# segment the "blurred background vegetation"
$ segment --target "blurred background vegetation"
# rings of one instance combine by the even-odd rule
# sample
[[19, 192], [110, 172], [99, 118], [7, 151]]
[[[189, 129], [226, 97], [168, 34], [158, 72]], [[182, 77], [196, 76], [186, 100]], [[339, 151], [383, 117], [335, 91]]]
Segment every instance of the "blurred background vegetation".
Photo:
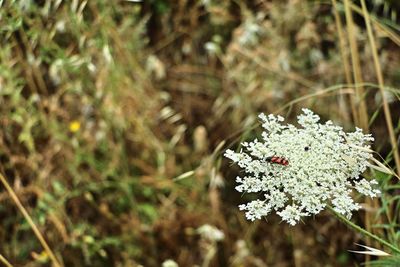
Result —
[[[302, 107], [311, 108], [325, 120], [330, 119], [352, 131], [356, 125], [348, 97], [355, 94], [343, 60], [350, 57], [344, 4], [338, 0], [336, 10], [330, 1], [272, 0], [243, 1], [237, 0], [175, 0], [111, 1], [12, 0], [0, 2], [0, 169], [48, 242], [51, 249], [63, 266], [159, 266], [168, 258], [183, 266], [354, 266], [365, 261], [363, 256], [349, 253], [355, 242], [363, 243], [360, 236], [349, 230], [329, 214], [323, 214], [295, 227], [280, 224], [279, 218], [270, 215], [267, 221], [248, 222], [236, 206], [245, 200], [234, 188], [237, 171], [221, 156], [226, 147], [238, 148], [240, 141], [257, 135], [257, 116], [260, 112], [281, 114], [291, 121]], [[389, 103], [396, 133], [399, 125], [400, 50], [399, 1], [369, 0], [367, 6], [370, 14], [381, 66], [387, 88], [384, 95]], [[51, 259], [2, 185], [0, 191], [0, 254], [14, 266], [51, 266]], [[379, 93], [366, 26], [359, 1], [351, 5], [354, 22], [354, 32], [363, 80], [367, 82], [362, 100], [366, 105], [370, 130], [376, 138], [374, 147], [393, 167], [392, 150], [382, 109], [382, 97]], [[197, 229], [208, 224], [223, 232], [223, 240], [215, 241]], [[397, 205], [391, 210], [395, 224], [392, 241], [399, 242]], [[367, 220], [362, 210], [352, 218], [363, 226]], [[338, 18], [344, 34], [339, 40]], [[399, 189], [391, 187], [389, 192], [394, 196]]]

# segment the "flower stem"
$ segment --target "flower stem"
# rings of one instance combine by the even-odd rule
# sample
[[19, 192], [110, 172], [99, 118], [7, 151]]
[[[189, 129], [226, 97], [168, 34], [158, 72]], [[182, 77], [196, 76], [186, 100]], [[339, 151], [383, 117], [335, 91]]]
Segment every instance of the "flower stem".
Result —
[[334, 210], [331, 206], [327, 206], [330, 211], [343, 222], [360, 233], [371, 238], [375, 240], [381, 244], [392, 249], [392, 251], [396, 252], [396, 253], [400, 254], [400, 248], [397, 247], [391, 244], [385, 240], [375, 235], [361, 227], [352, 222], [345, 217]]

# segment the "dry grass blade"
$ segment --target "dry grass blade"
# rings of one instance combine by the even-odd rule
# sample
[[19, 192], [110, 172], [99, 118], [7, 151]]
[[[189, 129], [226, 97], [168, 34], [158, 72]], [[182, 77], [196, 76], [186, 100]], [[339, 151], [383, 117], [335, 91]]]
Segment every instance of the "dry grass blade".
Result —
[[30, 216], [25, 208], [22, 204], [12, 188], [11, 187], [3, 175], [0, 172], [0, 179], [6, 189], [15, 203], [17, 207], [21, 212], [28, 223], [31, 227], [39, 241], [42, 245], [52, 262], [55, 267], [61, 267], [61, 265], [57, 259], [54, 254], [37, 227]]
[[224, 146], [225, 144], [225, 140], [222, 141], [217, 145], [212, 154], [212, 157], [215, 157], [221, 150]]
[[392, 175], [396, 177], [400, 180], [400, 177], [394, 172], [387, 167], [383, 164], [374, 158], [371, 158], [372, 160], [376, 165], [370, 165], [370, 167], [384, 173]]
[[[399, 46], [400, 46], [400, 36], [398, 35], [390, 29], [385, 25], [382, 24], [379, 20], [374, 17], [371, 17], [372, 22], [376, 27], [378, 29], [383, 32], [386, 36], [396, 44]], [[363, 15], [363, 11], [357, 6], [351, 3], [350, 6], [352, 10], [361, 15]]]
[[173, 177], [173, 181], [178, 181], [189, 177], [191, 176], [196, 172], [193, 170], [186, 172], [174, 178]]
[[354, 94], [354, 90], [355, 89], [346, 87], [343, 85], [336, 85], [331, 87], [319, 90], [317, 92], [308, 94], [297, 98], [289, 102], [278, 109], [279, 110], [274, 111], [274, 114], [278, 114], [287, 108], [299, 102], [312, 98], [319, 96], [325, 96], [335, 91], [339, 91], [339, 94]]
[[[371, 165], [370, 163], [370, 167], [383, 173], [384, 173], [395, 176], [396, 177], [400, 179], [400, 178], [396, 173], [376, 159], [372, 157], [371, 160], [377, 165]], [[350, 146], [368, 153], [375, 153], [379, 155], [379, 157], [381, 157], [379, 154], [372, 150], [368, 148], [357, 146], [350, 144], [348, 145]], [[346, 157], [345, 160], [347, 160]]]
[[400, 177], [400, 158], [394, 130], [393, 124], [388, 102], [385, 96], [384, 82], [383, 77], [381, 66], [379, 60], [375, 39], [371, 28], [369, 14], [366, 7], [365, 0], [361, 0], [363, 14], [367, 28], [368, 36], [372, 52], [376, 74], [378, 81], [380, 92], [381, 93], [384, 112], [386, 123], [388, 129], [390, 140], [392, 146], [394, 157], [395, 162], [397, 170], [397, 173]]
[[2, 263], [7, 267], [13, 267], [13, 265], [9, 263], [9, 261], [0, 254], [0, 262]]
[[364, 248], [368, 250], [364, 251], [347, 250], [350, 252], [361, 254], [369, 255], [374, 256], [390, 256], [392, 255], [381, 250], [359, 244], [356, 243], [356, 245]]
[[375, 24], [376, 28], [382, 32], [387, 35], [387, 37], [393, 41], [393, 42], [399, 46], [400, 46], [400, 37], [393, 32], [389, 29], [386, 27], [375, 21], [373, 21], [377, 24]]

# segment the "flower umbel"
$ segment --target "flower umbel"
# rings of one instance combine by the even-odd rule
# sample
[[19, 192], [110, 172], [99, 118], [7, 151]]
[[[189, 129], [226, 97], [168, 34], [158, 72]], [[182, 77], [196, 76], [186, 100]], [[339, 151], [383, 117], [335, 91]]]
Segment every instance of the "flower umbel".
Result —
[[[368, 161], [372, 156], [368, 149], [373, 137], [368, 134], [363, 134], [362, 130], [358, 128], [354, 132], [348, 133], [344, 132], [342, 127], [334, 125], [330, 120], [323, 124], [319, 123], [320, 117], [307, 109], [303, 109], [303, 114], [298, 116], [299, 129], [291, 124], [283, 124], [284, 119], [280, 116], [260, 114], [262, 126], [265, 130], [262, 134], [262, 142], [256, 139], [242, 144], [244, 149], [237, 153], [228, 149], [224, 155], [243, 168], [247, 176], [235, 178], [238, 184], [237, 191], [244, 193], [256, 193], [260, 198], [239, 206], [240, 210], [246, 211], [246, 218], [253, 221], [267, 215], [272, 211], [276, 212], [282, 219], [294, 226], [302, 217], [318, 214], [328, 205], [332, 205], [335, 211], [349, 218], [353, 210], [358, 210], [361, 206], [350, 197], [353, 189], [361, 194], [371, 197], [377, 196], [380, 192], [372, 187], [378, 182], [374, 180], [369, 181], [359, 176], [367, 169]], [[281, 157], [289, 161], [288, 165], [275, 164], [270, 161], [270, 157]]]

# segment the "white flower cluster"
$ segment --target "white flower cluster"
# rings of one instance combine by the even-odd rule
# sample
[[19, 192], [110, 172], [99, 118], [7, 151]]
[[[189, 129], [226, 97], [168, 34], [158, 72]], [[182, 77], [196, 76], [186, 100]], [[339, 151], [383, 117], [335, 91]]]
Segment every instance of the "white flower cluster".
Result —
[[[235, 188], [240, 192], [257, 194], [259, 198], [246, 204], [240, 205], [239, 209], [245, 211], [247, 219], [254, 221], [274, 211], [285, 221], [292, 225], [298, 223], [302, 217], [318, 214], [328, 205], [332, 205], [335, 211], [350, 218], [352, 210], [358, 210], [360, 205], [354, 202], [351, 195], [353, 189], [366, 196], [373, 197], [380, 193], [378, 189], [373, 189], [373, 185], [378, 183], [374, 180], [368, 181], [360, 176], [365, 170], [372, 155], [369, 151], [369, 143], [374, 140], [372, 136], [363, 134], [362, 130], [357, 127], [355, 132], [349, 133], [344, 132], [342, 127], [334, 125], [330, 120], [323, 124], [319, 123], [320, 117], [307, 109], [303, 109], [303, 113], [297, 117], [300, 128], [290, 124], [283, 124], [284, 118], [279, 116], [261, 114], [262, 127], [266, 130], [262, 134], [262, 141], [256, 140], [243, 143], [244, 149], [238, 153], [228, 149], [224, 155], [239, 165], [247, 174], [243, 177], [237, 177], [236, 181], [240, 184]], [[270, 157], [277, 157], [288, 161], [287, 165], [272, 162]]]

